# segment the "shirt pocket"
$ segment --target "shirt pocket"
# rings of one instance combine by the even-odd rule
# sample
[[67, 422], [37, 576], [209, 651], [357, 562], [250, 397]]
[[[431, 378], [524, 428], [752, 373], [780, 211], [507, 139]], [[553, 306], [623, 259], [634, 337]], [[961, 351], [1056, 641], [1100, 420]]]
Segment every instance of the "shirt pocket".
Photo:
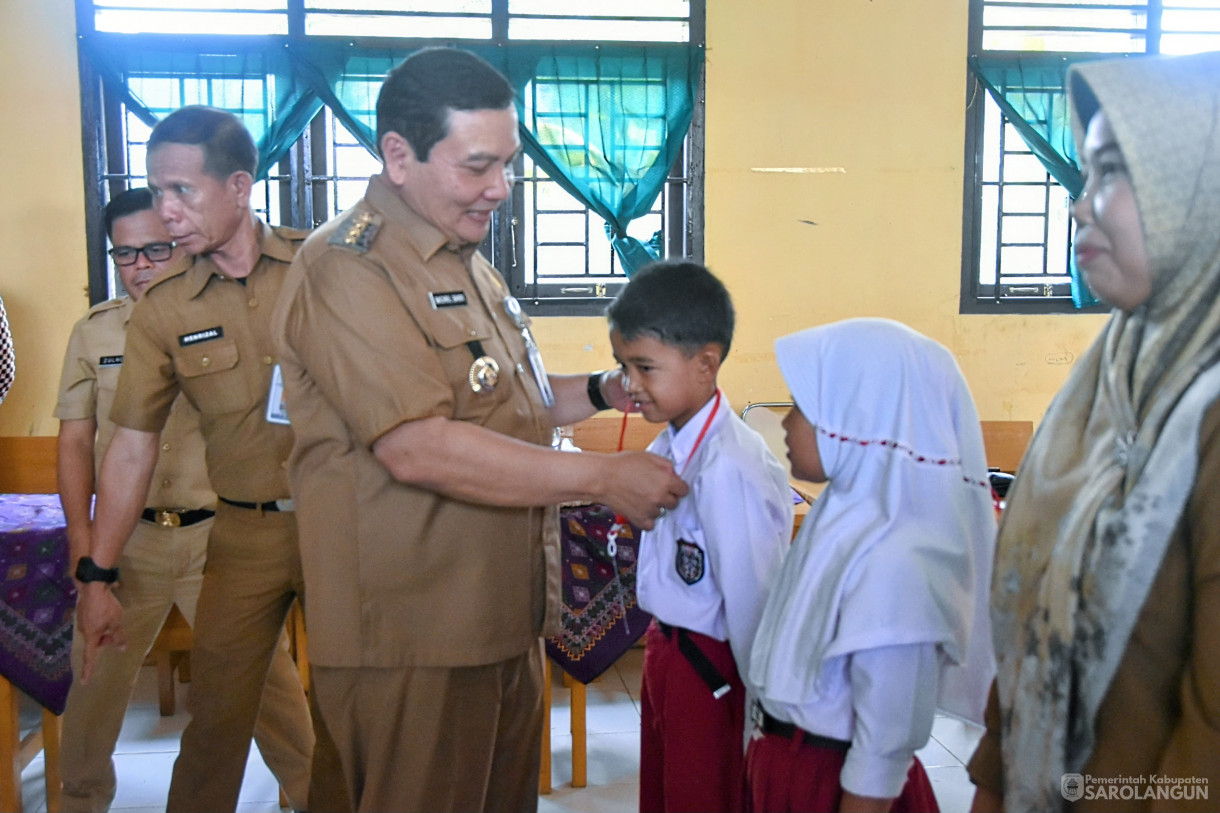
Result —
[[[511, 360], [486, 320], [473, 318], [478, 314], [468, 306], [463, 308], [450, 308], [426, 312], [422, 321], [436, 352], [454, 395], [454, 413], [451, 418], [458, 420], [477, 420], [490, 414], [493, 409], [505, 401], [514, 384], [516, 373]], [[481, 381], [477, 373], [487, 365], [479, 360], [485, 357], [492, 359], [495, 365], [494, 386], [488, 387], [486, 370]]]
[[256, 401], [239, 365], [240, 356], [236, 342], [230, 339], [222, 339], [180, 349], [174, 355], [174, 365], [182, 383], [182, 388], [191, 402], [202, 414], [221, 414], [249, 409]]

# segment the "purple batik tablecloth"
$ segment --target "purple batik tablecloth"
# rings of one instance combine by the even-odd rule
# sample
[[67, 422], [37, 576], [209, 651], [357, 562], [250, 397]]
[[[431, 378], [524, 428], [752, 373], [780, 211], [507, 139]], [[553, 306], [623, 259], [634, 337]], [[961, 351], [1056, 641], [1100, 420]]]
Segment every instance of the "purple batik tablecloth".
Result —
[[71, 681], [70, 654], [76, 593], [73, 580], [66, 575], [68, 548], [64, 515], [57, 495], [4, 494], [0, 498], [0, 674], [55, 714], [62, 713]]
[[617, 539], [619, 583], [615, 580], [614, 568], [606, 552], [606, 537], [614, 521], [614, 512], [601, 504], [561, 509], [562, 581], [563, 591], [562, 634], [545, 639], [548, 656], [581, 683], [589, 683], [615, 662], [645, 631], [652, 616], [637, 606], [635, 590], [639, 532], [631, 525], [624, 526]]

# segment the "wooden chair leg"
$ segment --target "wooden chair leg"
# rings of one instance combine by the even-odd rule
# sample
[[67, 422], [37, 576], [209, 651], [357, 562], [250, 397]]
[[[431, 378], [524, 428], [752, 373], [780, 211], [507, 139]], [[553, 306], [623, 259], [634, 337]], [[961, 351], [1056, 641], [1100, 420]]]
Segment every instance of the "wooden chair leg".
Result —
[[[296, 663], [303, 690], [308, 699], [310, 692], [310, 667], [308, 657], [308, 646], [304, 610], [299, 600], [293, 602], [286, 620], [286, 632], [290, 654]], [[281, 809], [289, 806], [289, 801], [282, 786], [279, 786], [279, 801]]]
[[176, 700], [173, 674], [174, 668], [173, 655], [167, 651], [158, 655], [156, 664], [158, 684], [159, 706], [160, 716], [173, 716], [176, 708]]
[[551, 780], [551, 717], [552, 695], [551, 681], [552, 675], [550, 659], [544, 656], [544, 668], [543, 701], [544, 712], [542, 721], [541, 758], [539, 780], [539, 795], [545, 795], [551, 793], [552, 789]]
[[587, 740], [586, 733], [587, 686], [579, 681], [573, 680], [571, 685], [570, 702], [570, 712], [572, 739], [572, 755], [573, 773], [572, 786], [578, 788], [587, 787]]
[[42, 724], [46, 795], [46, 805], [48, 813], [58, 813], [61, 809], [61, 798], [62, 788], [59, 767], [59, 757], [61, 737], [61, 718], [44, 707], [42, 713]]
[[21, 792], [20, 727], [17, 691], [6, 678], [0, 677], [0, 810], [23, 813], [23, 802]]

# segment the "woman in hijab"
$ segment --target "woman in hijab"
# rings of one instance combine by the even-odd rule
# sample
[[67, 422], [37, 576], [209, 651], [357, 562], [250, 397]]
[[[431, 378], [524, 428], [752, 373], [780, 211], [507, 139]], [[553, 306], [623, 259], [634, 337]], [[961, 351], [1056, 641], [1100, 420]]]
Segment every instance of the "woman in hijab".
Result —
[[995, 522], [979, 421], [971, 396], [952, 355], [942, 346], [902, 324], [882, 319], [854, 319], [799, 332], [776, 341], [777, 360], [796, 404], [783, 423], [794, 476], [828, 483], [803, 522], [766, 605], [752, 651], [748, 678], [760, 699], [758, 729], [747, 750], [748, 801], [753, 812], [826, 810], [931, 811], [938, 807], [926, 774], [913, 753], [927, 743], [936, 707], [979, 722], [994, 671], [988, 621], [988, 601]]
[[1217, 808], [1220, 777], [1220, 513], [1208, 504], [1220, 488], [1220, 125], [1220, 52], [1187, 57], [1091, 62], [1071, 69], [1069, 92], [1086, 185], [1074, 205], [1076, 261], [1093, 293], [1115, 308], [1104, 331], [1077, 364], [1042, 422], [1010, 492], [998, 542], [992, 601], [998, 674], [987, 712], [987, 731], [968, 767], [977, 788], [974, 809], [1054, 811], [1072, 801], [1077, 809]]

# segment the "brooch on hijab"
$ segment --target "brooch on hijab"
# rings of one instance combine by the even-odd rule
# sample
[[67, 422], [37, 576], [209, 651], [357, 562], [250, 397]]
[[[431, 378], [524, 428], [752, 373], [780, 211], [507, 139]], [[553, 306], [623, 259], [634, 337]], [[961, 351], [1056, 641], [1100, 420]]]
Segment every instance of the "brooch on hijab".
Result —
[[1135, 441], [1135, 432], [1129, 431], [1124, 434], [1117, 436], [1115, 440], [1115, 460], [1119, 467], [1126, 468], [1130, 460], [1132, 451]]

